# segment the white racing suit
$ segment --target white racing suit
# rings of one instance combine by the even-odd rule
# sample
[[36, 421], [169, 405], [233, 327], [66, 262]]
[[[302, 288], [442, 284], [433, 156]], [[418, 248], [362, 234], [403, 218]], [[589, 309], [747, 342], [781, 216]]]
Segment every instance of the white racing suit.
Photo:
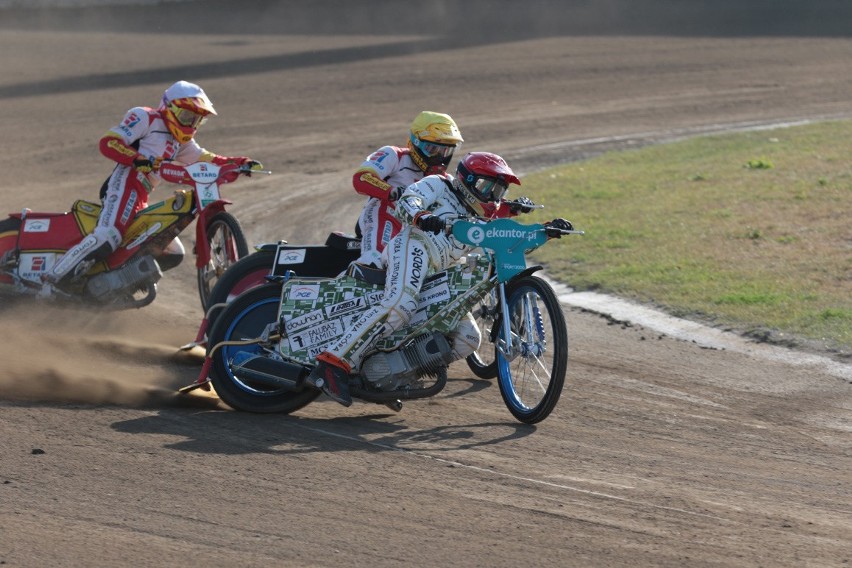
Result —
[[366, 158], [353, 177], [353, 186], [357, 192], [368, 197], [358, 221], [362, 233], [361, 244], [361, 255], [357, 262], [378, 267], [382, 266], [382, 252], [389, 242], [400, 230], [400, 222], [394, 215], [394, 202], [390, 200], [391, 192], [400, 187], [405, 188], [423, 178], [423, 172], [411, 159], [409, 149], [392, 146], [383, 146]]
[[[359, 371], [364, 355], [377, 340], [405, 326], [416, 312], [420, 290], [427, 276], [446, 269], [475, 248], [461, 243], [444, 233], [436, 234], [422, 231], [411, 224], [416, 214], [426, 210], [439, 217], [456, 216], [468, 213], [450, 189], [451, 177], [447, 175], [431, 175], [409, 186], [396, 204], [396, 214], [404, 228], [388, 244], [382, 254], [382, 260], [387, 272], [383, 300], [379, 305], [368, 310], [352, 325], [338, 342], [327, 351], [349, 364], [353, 372]], [[467, 357], [478, 348], [481, 338], [479, 329], [470, 313], [460, 323], [451, 340], [455, 359]]]

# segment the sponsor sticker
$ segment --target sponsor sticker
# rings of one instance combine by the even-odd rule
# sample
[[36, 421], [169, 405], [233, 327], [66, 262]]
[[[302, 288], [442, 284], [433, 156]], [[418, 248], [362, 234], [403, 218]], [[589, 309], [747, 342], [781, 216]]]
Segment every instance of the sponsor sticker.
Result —
[[288, 333], [293, 331], [297, 331], [305, 327], [319, 323], [325, 320], [325, 316], [322, 310], [316, 310], [286, 321], [285, 325], [285, 329]]
[[26, 219], [23, 231], [33, 233], [48, 232], [50, 228], [50, 219]]
[[366, 306], [366, 304], [363, 297], [357, 297], [325, 308], [325, 312], [329, 318], [338, 316], [344, 313], [350, 312], [356, 309], [361, 308]]
[[319, 284], [296, 284], [290, 288], [288, 298], [291, 300], [316, 300], [319, 296]]
[[277, 264], [300, 264], [305, 261], [306, 253], [306, 249], [281, 249], [278, 255]]
[[314, 347], [325, 346], [343, 334], [343, 326], [340, 320], [331, 320], [308, 328], [301, 333], [288, 335], [288, 340], [292, 351], [298, 351]]

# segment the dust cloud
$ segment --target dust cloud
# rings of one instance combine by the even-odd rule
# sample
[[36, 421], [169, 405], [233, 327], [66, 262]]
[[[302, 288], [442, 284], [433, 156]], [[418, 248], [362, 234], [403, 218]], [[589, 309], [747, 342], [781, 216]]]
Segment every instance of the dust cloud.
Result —
[[166, 321], [159, 321], [142, 311], [97, 313], [28, 301], [7, 302], [4, 298], [0, 316], [4, 339], [0, 348], [0, 400], [146, 407], [218, 405], [215, 399], [177, 394], [177, 388], [194, 381], [201, 366], [198, 359], [177, 349], [177, 338]]

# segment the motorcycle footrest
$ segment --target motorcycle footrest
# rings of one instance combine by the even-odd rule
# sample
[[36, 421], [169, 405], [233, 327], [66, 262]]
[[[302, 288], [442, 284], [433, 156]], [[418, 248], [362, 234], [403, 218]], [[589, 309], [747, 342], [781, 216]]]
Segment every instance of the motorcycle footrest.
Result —
[[304, 366], [273, 359], [254, 353], [243, 351], [238, 351], [229, 362], [232, 373], [241, 379], [253, 381], [270, 387], [291, 390], [301, 390], [305, 385], [304, 379], [309, 373], [309, 369]]

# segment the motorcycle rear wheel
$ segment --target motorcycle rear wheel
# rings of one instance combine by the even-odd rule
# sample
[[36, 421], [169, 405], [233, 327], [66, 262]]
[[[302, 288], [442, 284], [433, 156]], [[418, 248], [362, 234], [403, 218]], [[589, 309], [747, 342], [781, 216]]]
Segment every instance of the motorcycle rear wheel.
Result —
[[[308, 388], [301, 391], [292, 391], [246, 380], [236, 376], [230, 369], [229, 362], [238, 351], [264, 353], [259, 345], [221, 346], [214, 352], [210, 373], [210, 378], [214, 388], [221, 400], [236, 410], [257, 413], [290, 413], [302, 408], [318, 397], [321, 391]], [[277, 320], [281, 289], [280, 284], [272, 283], [250, 289], [233, 300], [221, 313], [209, 336], [209, 346], [215, 346], [224, 341], [233, 341], [259, 337], [268, 324]]]
[[241, 227], [235, 216], [223, 211], [213, 216], [208, 223], [206, 229], [206, 237], [210, 252], [210, 258], [207, 264], [199, 268], [197, 276], [199, 292], [202, 308], [206, 311], [210, 304], [209, 296], [217, 281], [222, 277], [226, 270], [240, 259], [248, 255], [248, 244]]
[[[511, 325], [512, 360], [508, 360], [498, 349], [497, 356], [498, 383], [502, 397], [508, 409], [521, 422], [533, 424], [545, 419], [553, 410], [561, 395], [567, 370], [568, 350], [567, 325], [559, 302], [551, 287], [543, 280], [534, 276], [525, 276], [513, 282], [507, 287], [506, 296]], [[502, 324], [499, 329], [498, 340], [505, 339]]]

